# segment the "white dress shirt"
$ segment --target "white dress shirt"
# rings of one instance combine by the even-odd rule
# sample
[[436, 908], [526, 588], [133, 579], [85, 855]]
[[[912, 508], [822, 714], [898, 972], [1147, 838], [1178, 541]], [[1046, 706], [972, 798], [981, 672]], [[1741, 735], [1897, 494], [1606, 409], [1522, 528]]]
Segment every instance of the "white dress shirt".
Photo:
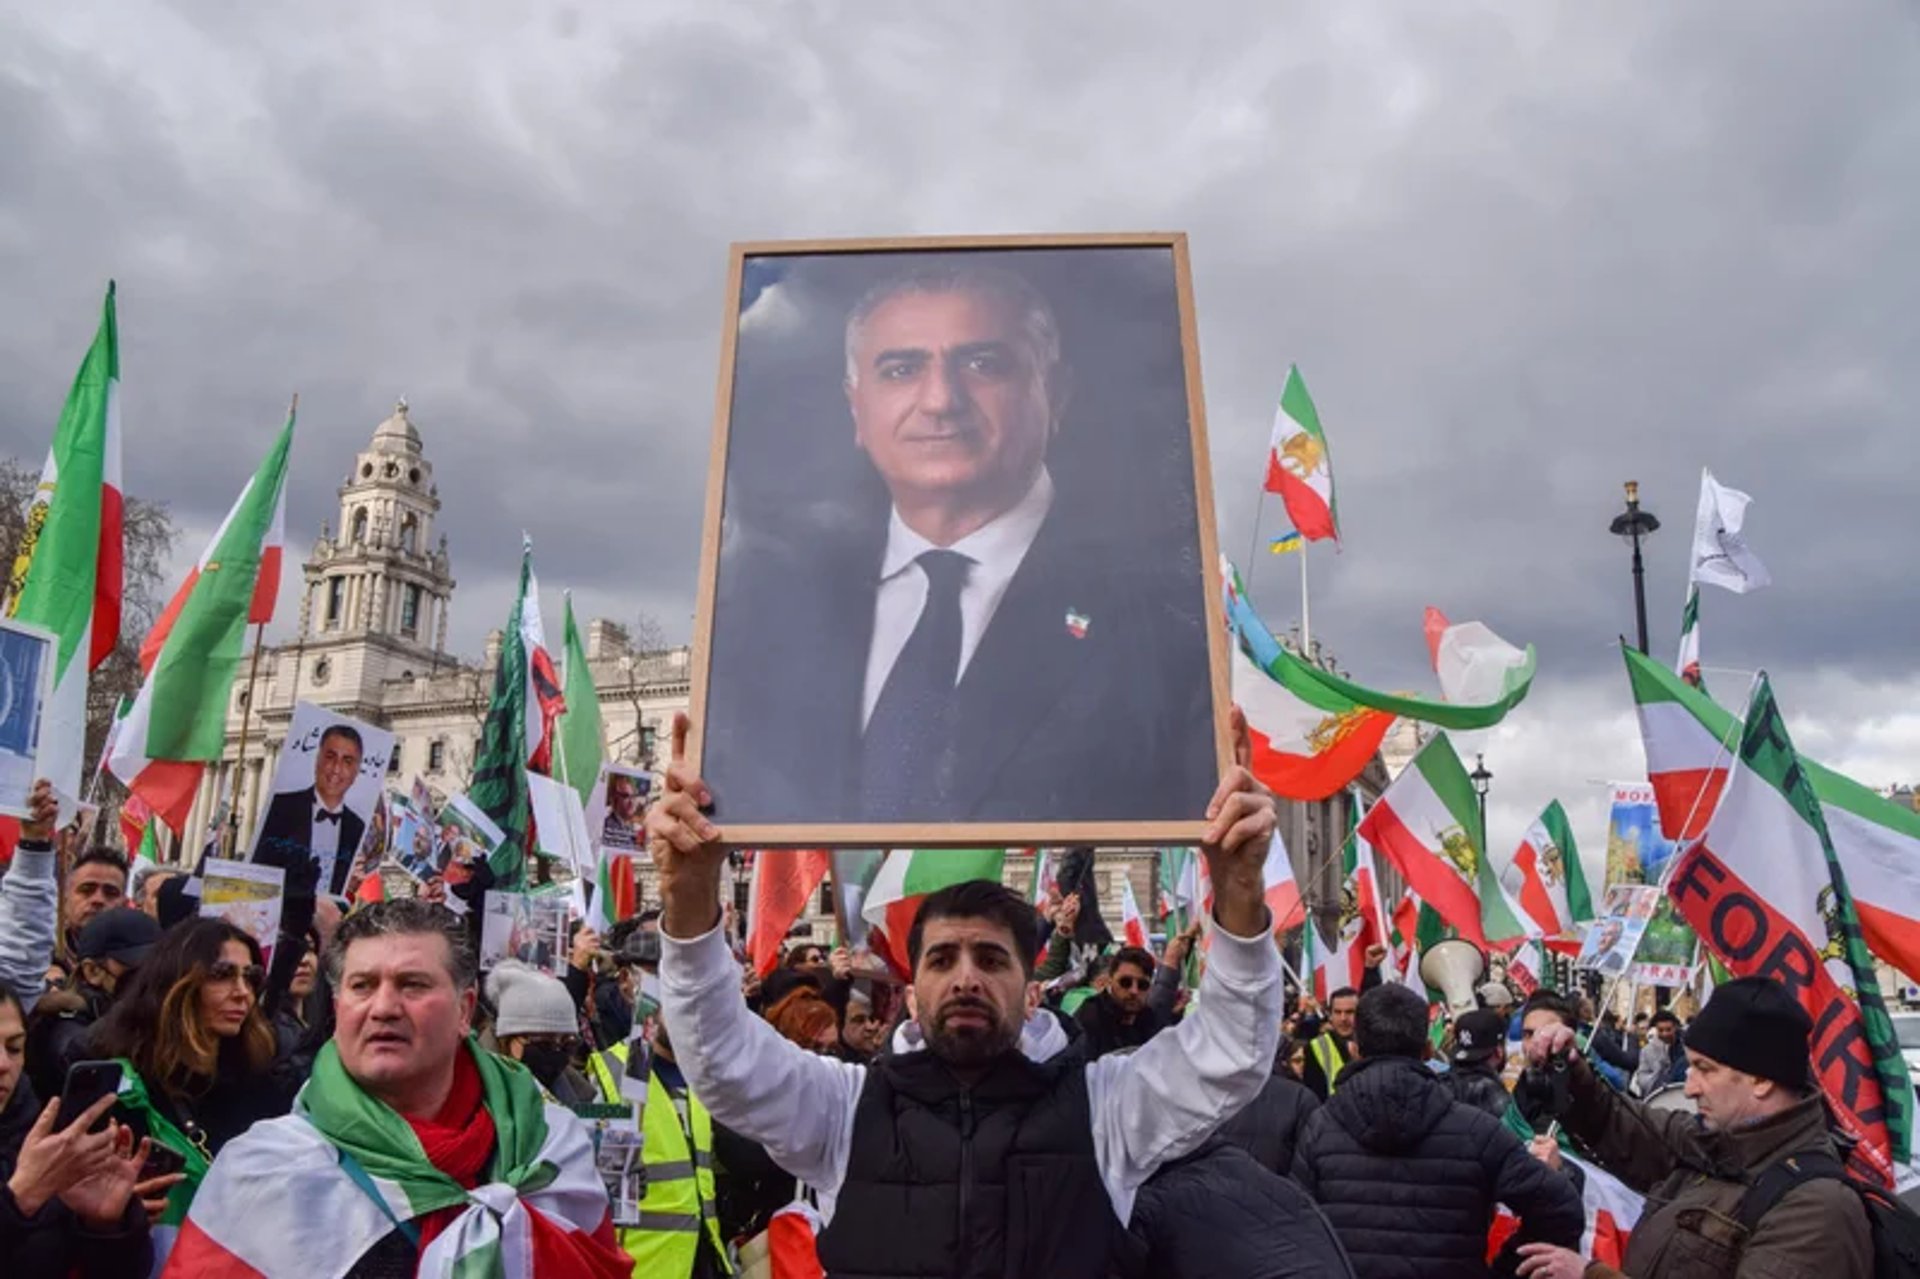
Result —
[[896, 508], [891, 513], [878, 590], [864, 686], [862, 727], [869, 721], [893, 667], [920, 619], [928, 594], [928, 579], [915, 559], [928, 550], [949, 549], [973, 561], [959, 596], [962, 630], [957, 680], [962, 677], [980, 640], [1047, 515], [1054, 495], [1049, 473], [1042, 467], [1026, 495], [1013, 507], [989, 523], [946, 548], [940, 548], [908, 527]]
[[339, 819], [320, 821], [322, 813], [345, 813], [344, 804], [340, 809], [330, 810], [316, 796], [313, 807], [310, 829], [309, 852], [323, 867], [330, 870], [338, 853], [341, 828]]

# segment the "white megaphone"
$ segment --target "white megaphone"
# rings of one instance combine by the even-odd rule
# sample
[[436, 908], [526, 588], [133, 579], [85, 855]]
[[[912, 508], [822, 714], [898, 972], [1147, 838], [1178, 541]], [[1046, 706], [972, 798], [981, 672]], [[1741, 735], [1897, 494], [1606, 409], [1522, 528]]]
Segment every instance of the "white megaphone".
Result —
[[1475, 988], [1487, 971], [1487, 961], [1479, 947], [1464, 939], [1453, 938], [1439, 941], [1423, 954], [1419, 968], [1420, 977], [1430, 987], [1440, 990], [1444, 996], [1448, 1015], [1453, 1018], [1476, 1007]]

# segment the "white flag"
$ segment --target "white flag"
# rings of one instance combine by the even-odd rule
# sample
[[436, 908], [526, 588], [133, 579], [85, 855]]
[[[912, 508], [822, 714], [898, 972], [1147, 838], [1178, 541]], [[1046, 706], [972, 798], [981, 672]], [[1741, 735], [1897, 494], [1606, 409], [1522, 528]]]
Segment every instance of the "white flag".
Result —
[[1751, 499], [1746, 493], [1723, 487], [1703, 468], [1693, 547], [1690, 581], [1715, 585], [1742, 594], [1770, 585], [1770, 574], [1745, 541], [1742, 530], [1745, 511]]

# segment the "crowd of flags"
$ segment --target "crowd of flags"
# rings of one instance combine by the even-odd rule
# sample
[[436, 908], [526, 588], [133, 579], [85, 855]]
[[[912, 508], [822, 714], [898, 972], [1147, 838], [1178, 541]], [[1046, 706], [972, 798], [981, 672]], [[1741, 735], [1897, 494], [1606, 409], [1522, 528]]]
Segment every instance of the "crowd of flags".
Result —
[[[1749, 498], [1703, 470], [1679, 650], [1672, 670], [1628, 648], [1623, 653], [1664, 833], [1683, 844], [1666, 877], [1667, 892], [1729, 972], [1779, 972], [1750, 940], [1716, 934], [1710, 906], [1737, 887], [1768, 908], [1768, 928], [1818, 960], [1797, 988], [1822, 1036], [1821, 1080], [1858, 1144], [1861, 1170], [1886, 1181], [1910, 1161], [1913, 1097], [1873, 973], [1874, 956], [1920, 975], [1920, 815], [1795, 752], [1765, 677], [1757, 677], [1739, 716], [1706, 694], [1700, 659], [1700, 587], [1710, 584], [1742, 595], [1772, 580], [1744, 537]], [[1222, 559], [1220, 600], [1232, 641], [1232, 695], [1248, 717], [1255, 774], [1282, 798], [1310, 803], [1347, 795], [1338, 930], [1328, 939], [1309, 918], [1284, 845], [1277, 838], [1268, 856], [1268, 899], [1279, 932], [1303, 929], [1305, 978], [1317, 993], [1358, 982], [1369, 947], [1387, 946], [1395, 969], [1413, 983], [1422, 951], [1447, 934], [1493, 948], [1535, 945], [1570, 953], [1597, 912], [1564, 808], [1550, 801], [1498, 867], [1470, 779], [1447, 733], [1491, 728], [1528, 696], [1536, 658], [1478, 621], [1455, 623], [1431, 607], [1422, 622], [1440, 695], [1375, 690], [1278, 641], [1255, 610], [1234, 567]], [[121, 816], [129, 847], [148, 850], [181, 833], [206, 770], [225, 752], [228, 708], [250, 627], [271, 621], [284, 555], [286, 482], [297, 417], [291, 407], [234, 504], [140, 646], [141, 688], [117, 716], [102, 763], [129, 791]], [[75, 376], [29, 508], [6, 594], [6, 615], [52, 632], [57, 656], [40, 761], [69, 811], [84, 797], [87, 678], [119, 644], [125, 583], [120, 360], [115, 290], [108, 286], [96, 335]], [[507, 834], [491, 866], [501, 889], [523, 884], [528, 854], [541, 846], [529, 794], [528, 770], [588, 796], [605, 761], [604, 726], [570, 599], [558, 666], [546, 643], [529, 540], [502, 645], [469, 796]], [[771, 968], [793, 923], [830, 878], [843, 928], [903, 973], [908, 927], [919, 900], [951, 882], [1003, 876], [1007, 849], [781, 850], [753, 854], [746, 943], [756, 967]], [[1269, 545], [1298, 552], [1341, 535], [1329, 450], [1319, 413], [1297, 368], [1288, 369], [1270, 441], [1262, 488], [1282, 498], [1291, 527]], [[1208, 908], [1204, 862], [1187, 850], [1165, 850], [1152, 913], [1124, 890], [1120, 935], [1145, 944], [1149, 912], [1169, 935]], [[602, 928], [636, 909], [632, 860], [608, 851], [574, 868], [593, 883], [588, 914]], [[1355, 783], [1400, 718], [1435, 730], [1364, 815]], [[1039, 906], [1058, 867], [1051, 850], [1036, 850], [1032, 891]], [[1394, 868], [1408, 887], [1396, 902], [1383, 901], [1377, 858]], [[17, 837], [17, 825], [0, 824], [0, 846]], [[1711, 871], [1719, 897], [1697, 890]]]

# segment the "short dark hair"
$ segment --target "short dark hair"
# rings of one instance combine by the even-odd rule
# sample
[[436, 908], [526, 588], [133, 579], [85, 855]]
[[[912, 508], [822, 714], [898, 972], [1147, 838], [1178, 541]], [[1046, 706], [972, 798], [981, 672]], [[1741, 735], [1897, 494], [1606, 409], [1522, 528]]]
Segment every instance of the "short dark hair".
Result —
[[1354, 1039], [1362, 1057], [1369, 1059], [1388, 1056], [1422, 1057], [1428, 1042], [1428, 1004], [1408, 987], [1395, 982], [1373, 988], [1360, 997], [1356, 1017]]
[[1133, 965], [1150, 976], [1155, 968], [1155, 961], [1151, 953], [1141, 947], [1125, 946], [1115, 952], [1112, 957], [1112, 966], [1115, 970], [1122, 965]]
[[1330, 1013], [1334, 1002], [1343, 998], [1359, 998], [1360, 992], [1349, 986], [1344, 986], [1332, 991], [1328, 997], [1326, 1007]]
[[473, 944], [464, 921], [445, 906], [410, 896], [376, 902], [353, 912], [339, 925], [324, 961], [329, 983], [338, 990], [347, 953], [352, 942], [380, 936], [417, 935], [439, 935], [446, 941], [449, 949], [448, 969], [457, 990], [473, 989], [478, 979], [478, 964]]
[[1653, 1014], [1650, 1024], [1655, 1026], [1665, 1023], [1671, 1023], [1678, 1028], [1680, 1024], [1678, 1016], [1669, 1009], [1661, 1009]]
[[1570, 1000], [1553, 989], [1543, 988], [1535, 991], [1521, 1007], [1521, 1019], [1534, 1011], [1547, 1011], [1558, 1018], [1570, 1029], [1578, 1030], [1578, 1016]]
[[107, 865], [119, 871], [124, 878], [131, 867], [127, 856], [118, 850], [106, 845], [96, 844], [82, 851], [76, 858], [68, 874], [90, 864]]
[[337, 722], [325, 729], [319, 740], [319, 745], [323, 746], [330, 738], [343, 737], [351, 741], [356, 750], [364, 753], [364, 744], [361, 734], [352, 726]]
[[1007, 929], [1012, 935], [1016, 957], [1024, 973], [1031, 976], [1037, 959], [1038, 943], [1038, 916], [1032, 905], [1020, 895], [994, 880], [968, 880], [939, 889], [923, 900], [910, 929], [907, 944], [910, 967], [917, 972], [925, 926], [929, 921], [943, 919], [985, 919]]

